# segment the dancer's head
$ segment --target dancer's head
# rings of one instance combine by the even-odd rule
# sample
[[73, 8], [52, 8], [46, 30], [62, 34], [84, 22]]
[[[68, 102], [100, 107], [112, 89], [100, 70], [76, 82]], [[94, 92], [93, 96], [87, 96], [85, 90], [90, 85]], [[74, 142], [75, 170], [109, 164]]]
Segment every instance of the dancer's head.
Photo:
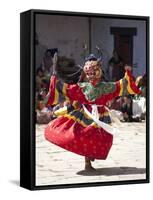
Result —
[[91, 82], [96, 83], [101, 80], [102, 75], [102, 71], [101, 60], [96, 58], [94, 54], [90, 54], [85, 60], [85, 64], [84, 65], [83, 70], [85, 74], [87, 79]]

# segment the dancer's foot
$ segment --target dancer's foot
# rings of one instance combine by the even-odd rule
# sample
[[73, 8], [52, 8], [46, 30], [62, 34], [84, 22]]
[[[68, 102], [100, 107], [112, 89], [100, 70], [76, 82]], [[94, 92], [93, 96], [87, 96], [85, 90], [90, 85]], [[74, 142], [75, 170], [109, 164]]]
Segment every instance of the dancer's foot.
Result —
[[96, 171], [96, 169], [94, 167], [85, 165], [85, 170], [88, 171]]
[[95, 171], [96, 169], [92, 166], [91, 161], [89, 158], [85, 158], [85, 170], [90, 171]]

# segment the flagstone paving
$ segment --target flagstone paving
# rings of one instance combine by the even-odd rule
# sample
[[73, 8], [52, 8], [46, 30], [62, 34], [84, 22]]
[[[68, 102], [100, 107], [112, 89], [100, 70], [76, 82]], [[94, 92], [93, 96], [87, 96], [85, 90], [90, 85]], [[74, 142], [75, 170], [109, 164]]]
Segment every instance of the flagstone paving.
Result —
[[44, 135], [44, 130], [47, 125], [36, 125], [36, 185], [53, 185], [64, 184], [79, 183], [100, 182], [119, 181], [126, 180], [130, 180], [145, 179], [146, 175], [145, 173], [146, 163], [146, 125], [144, 121], [140, 123], [121, 123], [119, 126], [119, 131], [114, 137], [114, 142], [107, 159], [105, 160], [95, 160], [93, 163], [94, 168], [97, 170], [93, 172], [88, 172], [84, 171], [84, 157], [78, 155], [67, 151], [45, 140]]

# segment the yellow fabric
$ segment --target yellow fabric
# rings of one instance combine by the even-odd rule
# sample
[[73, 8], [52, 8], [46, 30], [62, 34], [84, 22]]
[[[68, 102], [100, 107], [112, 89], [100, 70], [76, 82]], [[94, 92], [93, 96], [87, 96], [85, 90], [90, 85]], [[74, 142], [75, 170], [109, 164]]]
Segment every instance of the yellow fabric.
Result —
[[[66, 117], [70, 119], [74, 119], [72, 120], [76, 121], [84, 127], [86, 127], [90, 125], [86, 125], [83, 121], [78, 118], [76, 118], [76, 117], [69, 114], [65, 114], [64, 117]], [[90, 126], [92, 125], [93, 126], [96, 128], [97, 128], [97, 126], [95, 122], [93, 122]]]
[[130, 86], [130, 82], [129, 77], [127, 74], [128, 73], [125, 73], [125, 77], [128, 82], [127, 89], [130, 95], [131, 94], [135, 94], [135, 93]]
[[56, 88], [55, 89], [55, 93], [54, 98], [53, 105], [56, 104], [58, 104], [59, 96], [59, 94]]
[[122, 79], [118, 82], [120, 82], [120, 89], [119, 96], [122, 96], [123, 92], [123, 83]]
[[100, 117], [105, 117], [109, 116], [109, 112], [107, 111], [105, 112], [101, 114], [100, 113]]
[[67, 90], [66, 92], [67, 86], [69, 84], [64, 83], [63, 86], [62, 92], [65, 97], [66, 101], [70, 101], [67, 95]]
[[54, 114], [57, 116], [63, 115], [67, 114], [67, 107], [65, 106], [55, 111]]

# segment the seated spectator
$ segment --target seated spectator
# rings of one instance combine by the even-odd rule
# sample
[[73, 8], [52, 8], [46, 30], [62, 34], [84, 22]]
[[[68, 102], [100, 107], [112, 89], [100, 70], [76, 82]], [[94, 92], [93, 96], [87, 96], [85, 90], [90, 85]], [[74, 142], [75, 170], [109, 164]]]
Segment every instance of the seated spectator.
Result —
[[114, 99], [109, 102], [108, 105], [107, 105], [110, 110], [111, 116], [112, 121], [115, 122], [123, 121], [123, 115], [121, 111], [121, 109], [124, 99], [123, 101], [123, 97], [118, 97]]
[[141, 118], [137, 116], [134, 116], [133, 113], [133, 100], [131, 95], [127, 96], [124, 97], [124, 102], [121, 108], [122, 114], [123, 112], [123, 117], [125, 122], [140, 122], [141, 120]]
[[118, 110], [120, 111], [121, 109], [121, 107], [124, 101], [123, 97], [118, 97], [110, 101], [108, 105], [109, 109]]
[[138, 117], [143, 120], [145, 120], [146, 108], [146, 74], [143, 76], [141, 76], [137, 77], [136, 82], [139, 88], [141, 88], [142, 93], [138, 95], [135, 95], [134, 99], [133, 100], [133, 113], [134, 117]]
[[125, 96], [124, 98], [124, 102], [121, 107], [121, 110], [123, 114], [124, 121], [127, 122], [132, 122], [132, 114], [133, 116], [132, 109], [132, 101], [131, 96]]
[[43, 97], [40, 93], [37, 98], [36, 113], [36, 120], [38, 124], [46, 124], [50, 122], [54, 117], [53, 118], [53, 113], [52, 109], [45, 107], [45, 103], [43, 99]]
[[54, 48], [50, 49], [48, 49], [46, 50], [42, 59], [41, 67], [47, 80], [51, 78], [50, 77], [53, 73], [53, 60], [54, 54], [58, 52], [58, 49]]
[[42, 69], [40, 68], [38, 68], [36, 72], [36, 91], [40, 91], [40, 90], [42, 87], [43, 79], [44, 81], [45, 77]]

